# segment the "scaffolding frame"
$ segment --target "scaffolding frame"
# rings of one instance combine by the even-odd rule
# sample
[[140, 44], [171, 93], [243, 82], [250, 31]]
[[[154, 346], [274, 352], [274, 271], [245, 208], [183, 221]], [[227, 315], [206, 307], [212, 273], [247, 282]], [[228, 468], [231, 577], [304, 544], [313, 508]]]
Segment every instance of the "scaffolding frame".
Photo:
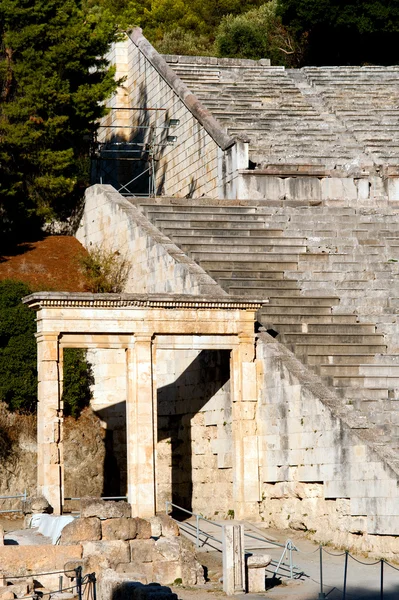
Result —
[[[108, 177], [115, 182], [117, 191], [123, 196], [137, 196], [129, 187], [148, 173], [148, 193], [140, 193], [139, 196], [150, 197], [156, 197], [157, 193], [156, 181], [157, 173], [157, 163], [160, 159], [159, 155], [163, 148], [174, 145], [177, 140], [176, 136], [170, 135], [160, 135], [160, 132], [166, 132], [180, 123], [177, 119], [170, 119], [168, 124], [156, 125], [160, 118], [165, 116], [166, 108], [120, 107], [107, 107], [112, 111], [126, 111], [150, 113], [155, 112], [155, 120], [147, 125], [104, 125], [100, 124], [93, 137], [90, 155], [95, 174], [93, 183], [104, 183], [104, 179]], [[119, 180], [117, 166], [119, 162], [148, 162], [148, 167], [128, 181], [123, 183]], [[111, 139], [99, 140], [99, 133], [105, 130], [116, 132], [126, 130], [130, 131], [130, 139], [133, 132], [141, 132], [145, 135], [142, 141], [135, 141], [123, 140], [113, 141], [111, 132]], [[138, 152], [141, 156], [130, 156]]]

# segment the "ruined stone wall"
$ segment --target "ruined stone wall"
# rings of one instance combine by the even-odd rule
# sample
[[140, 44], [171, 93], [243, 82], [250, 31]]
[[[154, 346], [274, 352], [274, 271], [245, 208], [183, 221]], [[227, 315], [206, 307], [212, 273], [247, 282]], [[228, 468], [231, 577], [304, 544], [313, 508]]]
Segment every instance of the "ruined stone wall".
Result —
[[260, 466], [261, 500], [258, 513], [266, 525], [281, 528], [290, 527], [311, 532], [317, 540], [392, 558], [399, 556], [399, 543], [396, 535], [399, 530], [397, 473], [382, 448], [378, 453], [372, 449], [370, 434], [351, 414], [349, 407], [341, 405], [338, 399], [285, 348], [263, 334], [257, 348], [257, 356], [261, 366], [260, 376], [263, 381], [257, 416], [260, 445], [262, 449]]

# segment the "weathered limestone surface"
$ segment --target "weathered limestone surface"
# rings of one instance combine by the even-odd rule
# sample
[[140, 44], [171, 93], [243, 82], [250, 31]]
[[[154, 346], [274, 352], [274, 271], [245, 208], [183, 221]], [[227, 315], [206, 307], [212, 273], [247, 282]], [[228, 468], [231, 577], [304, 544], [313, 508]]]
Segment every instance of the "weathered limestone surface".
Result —
[[63, 570], [65, 564], [69, 561], [82, 558], [82, 546], [78, 544], [67, 546], [53, 546], [49, 545], [33, 546], [15, 546], [9, 545], [0, 547], [0, 562], [2, 575], [6, 577], [9, 575], [29, 577], [32, 574], [43, 573], [56, 570]]
[[374, 445], [373, 428], [363, 429], [340, 399], [323, 386], [317, 376], [312, 374], [280, 344], [269, 340], [262, 333], [258, 351], [264, 386], [258, 409], [258, 420], [260, 427], [262, 500], [259, 513], [267, 525], [282, 528], [288, 527], [313, 531], [318, 540], [377, 554], [381, 552], [392, 558], [399, 554], [399, 544], [395, 536], [399, 523], [397, 513], [398, 499], [398, 482], [397, 464], [390, 455], [390, 449]]
[[127, 517], [131, 517], [131, 508], [128, 503], [124, 502], [110, 501], [106, 501], [96, 498], [82, 498], [80, 501], [80, 505], [81, 517], [97, 517], [100, 519], [110, 519]]
[[[116, 244], [120, 253], [128, 258], [132, 266], [126, 286], [126, 291], [142, 293], [177, 293], [227, 295], [194, 261], [187, 258], [183, 252], [149, 222], [138, 209], [114, 190], [111, 186], [95, 185], [88, 189], [85, 198], [85, 209], [76, 237], [87, 249], [91, 244], [113, 249]], [[110, 228], [118, 232], [117, 239], [113, 239], [109, 234]]]
[[84, 541], [93, 540], [101, 540], [101, 523], [99, 517], [90, 517], [86, 518], [84, 517], [77, 519], [65, 526], [62, 532], [60, 542], [61, 545], [65, 545], [76, 544]]

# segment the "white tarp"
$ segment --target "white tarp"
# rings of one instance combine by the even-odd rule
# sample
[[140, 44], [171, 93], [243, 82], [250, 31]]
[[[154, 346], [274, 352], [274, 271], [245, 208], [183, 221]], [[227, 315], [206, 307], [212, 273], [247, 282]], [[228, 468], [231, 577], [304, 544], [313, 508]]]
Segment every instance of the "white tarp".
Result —
[[76, 517], [69, 515], [55, 516], [48, 514], [43, 514], [42, 513], [33, 515], [30, 521], [30, 528], [38, 528], [39, 533], [47, 537], [51, 538], [53, 546], [58, 543], [63, 529], [65, 526], [73, 521]]

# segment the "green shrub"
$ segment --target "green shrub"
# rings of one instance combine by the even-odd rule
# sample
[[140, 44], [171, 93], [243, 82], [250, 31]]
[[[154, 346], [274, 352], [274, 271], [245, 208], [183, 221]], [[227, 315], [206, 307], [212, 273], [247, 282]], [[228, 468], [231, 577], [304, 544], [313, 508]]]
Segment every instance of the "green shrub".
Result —
[[[19, 281], [7, 280], [0, 282], [0, 402], [4, 402], [11, 411], [17, 411], [25, 413], [36, 413], [37, 395], [37, 351], [35, 335], [36, 330], [35, 315], [33, 310], [22, 304], [21, 298], [31, 293], [31, 289], [26, 284]], [[63, 397], [65, 414], [77, 417], [82, 409], [90, 403], [90, 386], [94, 382], [90, 365], [86, 360], [85, 350], [80, 349], [66, 349], [64, 359], [64, 388]], [[0, 431], [0, 436], [3, 441], [7, 439], [4, 432]], [[0, 454], [5, 452], [3, 447], [0, 439]]]
[[87, 362], [85, 350], [78, 348], [66, 348], [64, 352], [63, 371], [64, 379], [62, 399], [64, 403], [64, 415], [78, 418], [82, 409], [90, 405], [90, 401], [92, 396], [90, 386], [94, 384], [94, 379], [91, 364]]
[[299, 48], [295, 44], [287, 29], [282, 25], [281, 20], [277, 13], [277, 0], [272, 0], [258, 7], [236, 16], [230, 14], [223, 18], [216, 32], [215, 47], [217, 55], [221, 57], [246, 58], [257, 60], [268, 57], [273, 65], [294, 66], [298, 58]]
[[130, 271], [131, 266], [128, 260], [120, 255], [118, 251], [109, 250], [100, 246], [96, 246], [89, 249], [87, 254], [81, 256], [79, 262], [83, 272], [86, 281], [85, 286], [86, 291], [94, 293], [118, 293], [122, 292]]
[[36, 331], [35, 314], [31, 309], [21, 303], [21, 298], [31, 293], [30, 288], [22, 282], [10, 280], [0, 281], [0, 400], [6, 403], [10, 409], [14, 411], [31, 412], [35, 411], [37, 399], [37, 360], [36, 341], [34, 335]]

